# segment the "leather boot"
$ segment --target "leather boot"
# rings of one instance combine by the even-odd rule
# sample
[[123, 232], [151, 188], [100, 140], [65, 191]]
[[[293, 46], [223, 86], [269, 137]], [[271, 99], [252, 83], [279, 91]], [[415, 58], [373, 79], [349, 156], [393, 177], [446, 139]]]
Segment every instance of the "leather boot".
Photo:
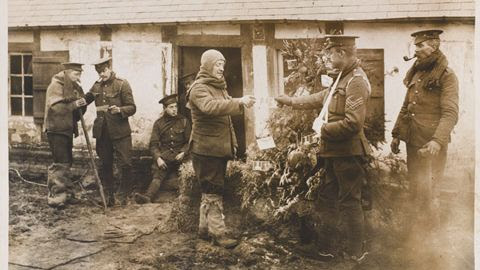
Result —
[[226, 248], [232, 248], [238, 245], [238, 240], [230, 238], [226, 235], [227, 231], [224, 220], [223, 209], [223, 200], [222, 196], [215, 194], [202, 194], [202, 198], [205, 197], [205, 202], [208, 206], [206, 215], [207, 219], [208, 232], [213, 239], [214, 243], [219, 246]]
[[132, 183], [132, 179], [131, 168], [129, 167], [124, 167], [123, 169], [122, 167], [122, 172], [121, 179], [117, 196], [117, 199], [121, 202], [119, 203], [125, 206], [127, 202], [127, 198], [130, 194], [133, 188]]
[[362, 209], [360, 202], [353, 202], [348, 204], [345, 208], [341, 210], [341, 216], [343, 224], [345, 224], [345, 233], [347, 245], [347, 252], [350, 256], [354, 256], [358, 258], [362, 256], [363, 252], [364, 238], [364, 217]]
[[162, 182], [162, 180], [160, 179], [153, 179], [148, 188], [146, 193], [144, 194], [136, 193], [135, 196], [135, 201], [139, 204], [151, 203], [153, 198], [154, 198], [161, 186]]
[[110, 167], [105, 165], [100, 167], [98, 172], [102, 182], [104, 189], [106, 197], [106, 202], [108, 207], [112, 207], [115, 205], [114, 188], [113, 172], [112, 171], [112, 170], [108, 168]]
[[108, 208], [109, 207], [111, 207], [115, 205], [115, 199], [113, 189], [112, 190], [108, 190], [107, 193], [107, 197], [106, 199]]

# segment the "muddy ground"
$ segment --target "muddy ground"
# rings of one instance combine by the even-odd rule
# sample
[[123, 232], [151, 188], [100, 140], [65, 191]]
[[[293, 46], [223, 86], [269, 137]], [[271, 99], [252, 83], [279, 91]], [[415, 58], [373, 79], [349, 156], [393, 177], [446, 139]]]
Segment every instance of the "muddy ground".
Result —
[[[396, 218], [403, 209], [394, 205], [386, 212], [372, 211], [366, 215], [369, 223], [368, 244], [370, 254], [364, 264], [358, 265], [338, 259], [327, 262], [319, 260], [313, 248], [303, 246], [296, 240], [280, 239], [274, 228], [263, 226], [242, 222], [245, 214], [235, 207], [226, 207], [227, 225], [231, 226], [241, 240], [237, 248], [229, 250], [213, 246], [207, 242], [197, 239], [194, 233], [180, 231], [169, 218], [177, 196], [174, 192], [162, 192], [157, 203], [144, 205], [131, 204], [124, 207], [114, 207], [104, 214], [102, 209], [91, 203], [90, 197], [96, 194], [92, 191], [83, 191], [78, 187], [81, 203], [62, 210], [52, 209], [46, 205], [47, 191], [44, 187], [23, 182], [17, 176], [10, 176], [9, 250], [9, 269], [205, 269], [331, 269], [335, 270], [358, 269], [473, 269], [473, 216], [471, 200], [462, 196], [452, 196], [444, 198], [442, 215], [443, 227], [423, 234], [433, 236], [427, 245], [423, 238], [406, 240], [401, 231], [402, 224], [409, 221]], [[396, 224], [391, 225], [378, 215], [388, 213], [393, 215], [388, 220]], [[401, 202], [402, 198], [397, 196], [394, 200]], [[410, 245], [403, 244], [410, 241]]]

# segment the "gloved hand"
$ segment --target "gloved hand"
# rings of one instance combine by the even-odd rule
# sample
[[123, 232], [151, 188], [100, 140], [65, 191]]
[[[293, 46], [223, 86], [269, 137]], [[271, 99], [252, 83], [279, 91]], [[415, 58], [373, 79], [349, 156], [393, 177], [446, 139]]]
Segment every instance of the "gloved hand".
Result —
[[292, 101], [291, 97], [290, 97], [286, 95], [281, 95], [277, 97], [275, 97], [275, 101], [280, 105], [285, 105], [290, 106], [292, 105]]
[[254, 96], [250, 95], [246, 95], [242, 97], [240, 101], [241, 101], [241, 102], [245, 107], [249, 108], [254, 105], [254, 104], [256, 100]]

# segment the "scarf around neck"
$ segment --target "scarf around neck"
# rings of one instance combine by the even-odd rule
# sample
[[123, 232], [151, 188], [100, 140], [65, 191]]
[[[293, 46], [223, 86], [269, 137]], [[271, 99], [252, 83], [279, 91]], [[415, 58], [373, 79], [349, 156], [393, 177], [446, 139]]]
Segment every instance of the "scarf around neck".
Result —
[[[195, 79], [195, 80], [187, 91], [186, 98], [187, 102], [189, 101], [189, 98], [191, 91], [196, 84], [204, 84], [209, 85], [213, 87], [218, 90], [222, 90], [226, 89], [227, 85], [224, 77], [220, 79], [217, 78], [213, 76], [208, 72], [202, 69], [201, 68]], [[189, 107], [187, 103], [187, 108]]]
[[434, 90], [440, 88], [440, 79], [446, 69], [448, 65], [448, 61], [443, 53], [439, 50], [434, 52], [427, 58], [421, 60], [417, 59], [413, 65], [408, 71], [403, 81], [406, 86], [408, 87], [417, 71], [423, 71], [428, 73], [422, 80], [420, 87], [424, 89]]

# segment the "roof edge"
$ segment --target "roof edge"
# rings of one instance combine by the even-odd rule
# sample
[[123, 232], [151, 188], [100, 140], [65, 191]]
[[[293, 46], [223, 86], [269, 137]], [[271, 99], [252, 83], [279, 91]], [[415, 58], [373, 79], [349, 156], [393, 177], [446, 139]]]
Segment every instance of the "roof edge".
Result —
[[149, 25], [171, 26], [174, 25], [223, 24], [245, 24], [268, 23], [301, 23], [340, 22], [345, 22], [390, 23], [396, 22], [401, 23], [424, 22], [435, 22], [440, 23], [450, 21], [456, 21], [474, 25], [475, 23], [475, 16], [449, 17], [443, 16], [445, 17], [407, 17], [391, 18], [355, 20], [356, 19], [348, 20], [350, 19], [336, 20], [289, 20], [285, 19], [271, 20], [246, 20], [224, 21], [199, 21], [177, 22], [157, 22], [135, 23], [123, 23], [101, 24], [83, 24], [61, 25], [36, 25], [32, 26], [28, 25], [24, 25], [8, 26], [8, 30], [23, 30], [46, 29], [57, 29], [86, 28], [102, 27], [109, 26], [109, 27], [116, 26]]

